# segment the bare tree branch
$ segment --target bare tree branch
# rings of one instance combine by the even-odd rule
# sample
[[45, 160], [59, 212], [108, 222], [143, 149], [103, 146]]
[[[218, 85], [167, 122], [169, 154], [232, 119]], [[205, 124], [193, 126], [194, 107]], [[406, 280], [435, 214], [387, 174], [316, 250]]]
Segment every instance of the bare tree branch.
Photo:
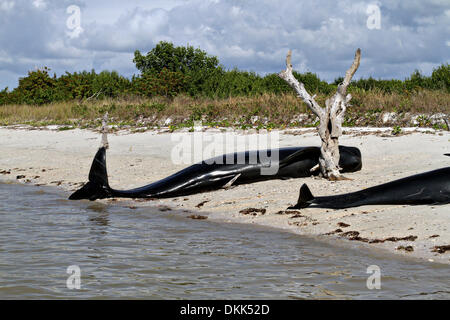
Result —
[[346, 93], [347, 88], [353, 76], [357, 70], [360, 64], [361, 52], [362, 51], [358, 48], [356, 51], [355, 55], [354, 60], [351, 66], [347, 71], [345, 77], [343, 81], [339, 86], [338, 91], [343, 95], [347, 94]]
[[293, 51], [289, 50], [286, 59], [286, 70], [279, 72], [278, 76], [287, 82], [296, 92], [298, 97], [302, 99], [315, 114], [320, 118], [324, 112], [324, 111], [317, 103], [314, 98], [316, 96], [311, 96], [306, 90], [303, 83], [299, 82], [294, 76], [292, 72], [292, 68], [291, 59], [292, 52]]
[[304, 84], [300, 82], [293, 76], [292, 70], [291, 57], [292, 53], [290, 49], [286, 58], [286, 70], [280, 72], [279, 77], [286, 81], [295, 91], [297, 94], [320, 119], [318, 130], [319, 135], [322, 141], [321, 152], [319, 159], [319, 164], [322, 175], [331, 180], [338, 180], [347, 179], [340, 175], [339, 169], [339, 150], [338, 139], [342, 132], [342, 125], [347, 107], [351, 97], [350, 93], [346, 95], [348, 85], [349, 85], [353, 76], [357, 70], [360, 64], [361, 50], [357, 48], [354, 60], [351, 66], [347, 71], [344, 80], [339, 86], [334, 96], [325, 101], [325, 108], [320, 107], [314, 99], [315, 95], [311, 97], [304, 87]]

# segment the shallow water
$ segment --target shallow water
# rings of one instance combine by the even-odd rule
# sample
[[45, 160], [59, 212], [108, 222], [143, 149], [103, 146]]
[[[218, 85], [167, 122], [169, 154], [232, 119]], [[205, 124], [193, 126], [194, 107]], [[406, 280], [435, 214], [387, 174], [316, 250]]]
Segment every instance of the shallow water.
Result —
[[[414, 260], [389, 257], [359, 249], [347, 249], [296, 235], [266, 228], [188, 219], [186, 213], [164, 212], [149, 208], [132, 209], [118, 205], [106, 205], [101, 203], [65, 200], [68, 194], [49, 188], [8, 184], [0, 184], [0, 299], [20, 299], [94, 298], [99, 299], [122, 298], [169, 299], [288, 299], [335, 298], [354, 299], [393, 298], [448, 299], [450, 295], [449, 267], [445, 265], [418, 262]], [[368, 290], [366, 268], [375, 264], [381, 268], [381, 289]], [[80, 289], [68, 289], [66, 282], [69, 276], [66, 269], [74, 264], [80, 267]]]

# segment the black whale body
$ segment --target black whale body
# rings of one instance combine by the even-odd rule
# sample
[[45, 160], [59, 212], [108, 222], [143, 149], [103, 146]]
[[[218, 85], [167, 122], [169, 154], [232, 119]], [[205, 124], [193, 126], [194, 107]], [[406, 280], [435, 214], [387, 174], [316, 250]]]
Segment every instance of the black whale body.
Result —
[[[100, 147], [95, 156], [89, 174], [89, 182], [70, 196], [69, 200], [87, 199], [91, 200], [114, 197], [137, 198], [162, 198], [182, 196], [206, 191], [219, 189], [231, 181], [233, 185], [245, 184], [264, 180], [296, 178], [311, 176], [311, 169], [317, 165], [320, 153], [320, 147], [292, 147], [276, 149], [279, 154], [277, 163], [268, 162], [274, 150], [267, 150], [261, 154], [268, 156], [260, 158], [260, 152], [244, 152], [225, 155], [197, 163], [175, 173], [165, 178], [145, 186], [128, 190], [116, 190], [109, 187], [106, 165], [106, 148]], [[362, 166], [360, 150], [355, 147], [339, 146], [341, 172], [352, 172], [360, 170]], [[261, 174], [261, 169], [278, 164], [278, 170], [276, 174], [268, 175]], [[234, 161], [229, 161], [230, 157]]]
[[446, 167], [431, 171], [414, 175], [352, 193], [330, 196], [314, 197], [306, 184], [302, 184], [297, 204], [289, 209], [298, 209], [310, 207], [341, 209], [366, 205], [401, 204], [415, 205], [428, 204], [446, 204], [450, 203], [450, 167]]

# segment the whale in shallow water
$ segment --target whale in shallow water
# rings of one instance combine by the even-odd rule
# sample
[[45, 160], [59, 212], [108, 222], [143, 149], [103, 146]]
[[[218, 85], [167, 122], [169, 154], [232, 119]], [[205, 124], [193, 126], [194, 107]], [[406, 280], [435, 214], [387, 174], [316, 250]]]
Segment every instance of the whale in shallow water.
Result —
[[446, 167], [440, 169], [418, 174], [355, 192], [332, 196], [314, 197], [306, 184], [302, 184], [297, 204], [287, 209], [299, 209], [309, 207], [340, 209], [368, 205], [401, 204], [415, 205], [426, 204], [446, 204], [450, 203], [450, 167]]
[[[88, 199], [92, 200], [115, 197], [136, 198], [164, 198], [182, 196], [206, 191], [215, 190], [231, 185], [236, 185], [274, 179], [284, 179], [306, 177], [316, 173], [311, 171], [318, 163], [320, 152], [320, 147], [292, 147], [253, 152], [249, 151], [225, 155], [203, 161], [190, 166], [165, 178], [142, 187], [128, 190], [117, 190], [109, 187], [106, 165], [106, 148], [100, 147], [95, 156], [89, 174], [89, 182], [70, 196], [70, 200]], [[341, 172], [352, 172], [360, 170], [362, 166], [360, 150], [355, 147], [339, 146]], [[278, 169], [274, 174], [263, 174], [263, 169], [276, 165]], [[272, 154], [278, 154], [277, 159], [274, 163], [270, 161]], [[259, 156], [262, 154], [268, 157]]]

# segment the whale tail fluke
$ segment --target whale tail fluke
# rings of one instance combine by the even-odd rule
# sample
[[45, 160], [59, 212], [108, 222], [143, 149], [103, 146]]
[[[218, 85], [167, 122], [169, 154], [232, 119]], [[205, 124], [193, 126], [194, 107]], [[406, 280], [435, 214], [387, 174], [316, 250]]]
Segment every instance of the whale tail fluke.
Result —
[[310, 206], [311, 202], [314, 198], [309, 188], [306, 184], [303, 184], [300, 189], [299, 196], [298, 200], [296, 205], [294, 206], [289, 207], [288, 209], [301, 209]]
[[69, 198], [69, 200], [78, 200], [85, 199], [94, 200], [99, 199], [106, 198], [111, 196], [111, 189], [109, 186], [107, 174], [106, 163], [106, 147], [100, 147], [97, 152], [92, 163], [91, 168], [89, 174], [89, 181], [81, 188], [73, 193]]

